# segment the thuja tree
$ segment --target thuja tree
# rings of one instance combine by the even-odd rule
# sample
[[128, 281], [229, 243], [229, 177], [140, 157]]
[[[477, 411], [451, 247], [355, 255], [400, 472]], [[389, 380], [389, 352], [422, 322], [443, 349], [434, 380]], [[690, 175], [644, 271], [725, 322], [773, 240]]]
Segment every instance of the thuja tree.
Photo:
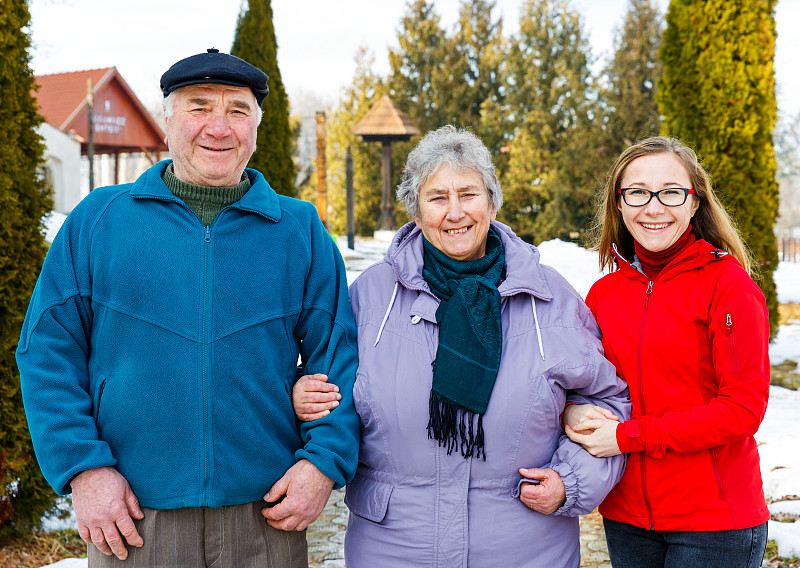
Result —
[[778, 260], [773, 228], [778, 208], [778, 191], [772, 133], [776, 119], [773, 63], [775, 44], [774, 0], [671, 0], [666, 18], [667, 23], [660, 54], [665, 69], [656, 96], [663, 117], [662, 132], [681, 139], [695, 148], [709, 170], [720, 198], [735, 220], [759, 270], [756, 279], [766, 297], [772, 332], [776, 334], [778, 321], [777, 298], [773, 276]]
[[41, 172], [43, 157], [43, 143], [35, 129], [43, 122], [38, 114], [35, 100], [30, 94], [35, 85], [29, 64], [29, 38], [25, 32], [31, 20], [26, 1], [0, 2], [0, 125], [0, 198], [0, 542], [19, 530], [37, 526], [43, 514], [54, 507], [56, 496], [43, 479], [34, 455], [21, 400], [19, 377], [14, 355], [26, 309], [45, 255], [42, 219], [52, 206]]
[[249, 0], [247, 7], [240, 14], [231, 53], [263, 70], [269, 77], [269, 95], [262, 105], [264, 115], [258, 129], [257, 148], [250, 160], [249, 166], [261, 172], [273, 188], [280, 194], [295, 196], [295, 166], [293, 160], [293, 134], [290, 122], [289, 102], [277, 63], [277, 44], [273, 22], [273, 14], [270, 0]]

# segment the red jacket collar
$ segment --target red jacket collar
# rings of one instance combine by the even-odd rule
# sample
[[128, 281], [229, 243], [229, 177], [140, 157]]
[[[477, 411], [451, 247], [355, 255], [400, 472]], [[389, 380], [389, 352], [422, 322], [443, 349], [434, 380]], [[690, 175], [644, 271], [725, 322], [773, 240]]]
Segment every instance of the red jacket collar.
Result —
[[[736, 261], [732, 255], [715, 247], [703, 239], [698, 239], [673, 259], [671, 263], [664, 267], [657, 277], [659, 279], [667, 278], [679, 273], [700, 268], [711, 262], [726, 259]], [[627, 259], [618, 251], [616, 245], [612, 245], [611, 249], [618, 262], [619, 270], [629, 278], [648, 279], [634, 262]]]

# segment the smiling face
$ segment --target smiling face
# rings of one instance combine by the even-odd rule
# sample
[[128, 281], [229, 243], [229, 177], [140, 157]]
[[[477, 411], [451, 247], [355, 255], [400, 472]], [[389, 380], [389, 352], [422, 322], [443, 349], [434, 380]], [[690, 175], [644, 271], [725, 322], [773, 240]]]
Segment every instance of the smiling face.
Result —
[[209, 84], [183, 87], [174, 92], [173, 114], [165, 119], [167, 143], [173, 160], [175, 176], [182, 181], [200, 186], [231, 187], [240, 183], [243, 170], [256, 148], [256, 136], [258, 123], [256, 99], [249, 88]]
[[[637, 243], [649, 251], [656, 252], [665, 250], [677, 242], [686, 230], [699, 204], [695, 196], [691, 194], [682, 206], [672, 207], [663, 206], [654, 195], [647, 205], [640, 207], [629, 207], [620, 196], [618, 205], [625, 225]], [[621, 179], [621, 188], [636, 187], [643, 188], [654, 192], [671, 187], [692, 188], [690, 177], [681, 162], [672, 153], [660, 153], [638, 157], [628, 165]]]
[[419, 216], [414, 220], [429, 242], [453, 259], [461, 261], [477, 259], [485, 255], [489, 225], [495, 219], [496, 211], [491, 207], [488, 193], [480, 175], [473, 170], [455, 171], [448, 164], [444, 165], [422, 185], [419, 191]]

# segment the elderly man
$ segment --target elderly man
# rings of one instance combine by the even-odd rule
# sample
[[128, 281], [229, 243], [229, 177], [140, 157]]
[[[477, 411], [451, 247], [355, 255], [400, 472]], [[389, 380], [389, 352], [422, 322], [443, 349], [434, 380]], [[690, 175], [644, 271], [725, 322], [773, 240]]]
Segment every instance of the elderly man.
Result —
[[[30, 304], [17, 351], [25, 408], [39, 463], [46, 478], [60, 495], [71, 492], [80, 534], [88, 544], [90, 567], [109, 566], [121, 561], [135, 566], [308, 566], [304, 529], [320, 514], [332, 489], [350, 481], [357, 463], [359, 427], [351, 396], [357, 363], [356, 334], [341, 257], [311, 204], [277, 195], [260, 173], [245, 166], [254, 152], [262, 102], [268, 94], [266, 74], [241, 59], [212, 50], [177, 62], [162, 77], [167, 145], [173, 158], [150, 167], [135, 183], [96, 189], [72, 211], [49, 251]], [[308, 371], [327, 374], [340, 390], [342, 403], [325, 418], [301, 426], [294, 417], [291, 396], [299, 356]]]

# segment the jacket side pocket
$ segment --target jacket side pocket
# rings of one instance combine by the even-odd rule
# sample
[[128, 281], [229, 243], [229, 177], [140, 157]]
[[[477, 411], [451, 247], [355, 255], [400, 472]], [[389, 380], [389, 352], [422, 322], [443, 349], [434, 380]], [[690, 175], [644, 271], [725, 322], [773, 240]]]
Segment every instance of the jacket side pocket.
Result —
[[106, 376], [101, 375], [97, 378], [99, 379], [93, 393], [93, 417], [97, 422], [99, 415], [102, 398], [103, 393], [106, 386]]
[[357, 473], [353, 480], [347, 485], [344, 501], [349, 510], [353, 513], [370, 521], [381, 522], [385, 517], [393, 488], [390, 484], [374, 480]]

